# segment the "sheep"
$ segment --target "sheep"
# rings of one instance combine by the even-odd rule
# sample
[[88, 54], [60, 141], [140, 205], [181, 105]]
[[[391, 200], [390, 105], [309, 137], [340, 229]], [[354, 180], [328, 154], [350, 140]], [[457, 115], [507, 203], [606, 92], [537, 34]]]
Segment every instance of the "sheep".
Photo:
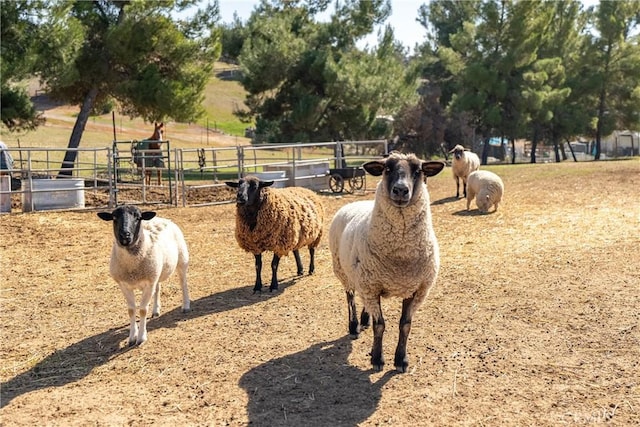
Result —
[[373, 322], [373, 343], [371, 353], [371, 363], [374, 369], [381, 371], [385, 363], [382, 353], [382, 342], [385, 325], [380, 303], [380, 297], [396, 296], [403, 299], [399, 338], [395, 353], [394, 363], [397, 370], [404, 373], [408, 367], [406, 348], [413, 315], [425, 299], [436, 280], [439, 268], [439, 246], [432, 226], [429, 196], [424, 178], [437, 175], [445, 166], [443, 162], [419, 160], [414, 154], [391, 153], [387, 158], [364, 163], [363, 168], [373, 176], [383, 176], [377, 186], [374, 200], [352, 202], [340, 208], [333, 218], [329, 232], [329, 241], [334, 273], [345, 289], [348, 307], [349, 331], [352, 338], [357, 338], [360, 332], [354, 298], [357, 291], [364, 305], [361, 315], [361, 325], [363, 329], [369, 326], [370, 318]]
[[[189, 255], [183, 234], [176, 224], [167, 219], [157, 217], [155, 212], [149, 211], [142, 212], [137, 206], [123, 205], [110, 212], [98, 212], [98, 217], [104, 220], [113, 222], [114, 242], [112, 248], [110, 264], [110, 274], [119, 285], [127, 301], [130, 326], [128, 342], [129, 346], [140, 345], [147, 341], [146, 318], [150, 301], [153, 296], [152, 318], [160, 315], [160, 283], [168, 278], [177, 269], [182, 287], [183, 313], [190, 312], [190, 301], [187, 283], [187, 274]], [[134, 290], [142, 291], [141, 301], [139, 306], [140, 322], [139, 329], [136, 323], [136, 301]]]
[[310, 190], [299, 187], [276, 189], [267, 188], [275, 181], [263, 181], [256, 177], [248, 176], [237, 181], [226, 182], [227, 186], [237, 189], [236, 204], [236, 225], [235, 236], [241, 249], [254, 254], [256, 275], [254, 293], [262, 291], [261, 271], [262, 267], [262, 252], [271, 250], [274, 255], [271, 263], [272, 275], [269, 291], [278, 290], [277, 272], [280, 258], [293, 251], [299, 276], [304, 273], [299, 253], [300, 248], [307, 246], [310, 254], [309, 274], [313, 274], [315, 270], [314, 257], [316, 248], [319, 244], [323, 233], [324, 207], [317, 194]]
[[468, 175], [474, 171], [478, 170], [480, 165], [480, 161], [477, 155], [470, 151], [465, 151], [464, 147], [460, 145], [456, 145], [449, 153], [453, 153], [452, 168], [453, 176], [456, 183], [456, 198], [459, 198], [459, 182], [461, 178], [463, 182], [463, 192], [465, 198], [467, 195], [467, 185]]
[[494, 173], [486, 170], [479, 170], [470, 174], [467, 181], [468, 185], [467, 204], [467, 211], [469, 211], [471, 202], [475, 195], [478, 208], [482, 213], [487, 213], [492, 205], [495, 207], [494, 211], [496, 211], [504, 193], [504, 186], [500, 177]]

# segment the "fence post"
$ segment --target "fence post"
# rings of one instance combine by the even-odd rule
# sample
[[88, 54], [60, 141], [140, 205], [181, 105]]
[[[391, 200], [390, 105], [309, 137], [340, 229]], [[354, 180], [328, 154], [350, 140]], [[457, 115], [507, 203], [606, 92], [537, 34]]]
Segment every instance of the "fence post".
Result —
[[297, 186], [296, 171], [296, 149], [294, 146], [292, 149], [292, 165], [293, 185], [294, 187]]
[[107, 174], [108, 178], [109, 200], [109, 208], [113, 208], [117, 202], [117, 200], [114, 200], [115, 195], [114, 186], [114, 182], [115, 174], [113, 165], [113, 161], [115, 157], [115, 152], [112, 151], [112, 149], [107, 148]]
[[237, 150], [238, 166], [238, 179], [240, 179], [244, 174], [244, 150], [242, 146], [236, 146]]

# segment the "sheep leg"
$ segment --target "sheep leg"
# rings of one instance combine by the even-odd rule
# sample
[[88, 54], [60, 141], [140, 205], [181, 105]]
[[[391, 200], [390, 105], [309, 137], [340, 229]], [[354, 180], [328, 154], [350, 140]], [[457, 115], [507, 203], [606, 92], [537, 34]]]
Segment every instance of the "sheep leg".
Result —
[[373, 330], [374, 336], [371, 354], [371, 364], [376, 371], [381, 371], [383, 368], [385, 363], [382, 351], [383, 336], [385, 329], [385, 323], [380, 304], [380, 299], [378, 298], [377, 316], [373, 314]]
[[262, 286], [261, 276], [262, 264], [262, 254], [255, 254], [255, 264], [256, 276], [255, 283], [253, 291], [254, 291], [254, 295], [257, 292], [261, 292]]
[[[271, 265], [272, 273], [272, 277], [270, 287], [270, 291], [276, 290], [278, 289], [278, 285], [277, 272], [279, 264], [280, 258], [278, 255], [274, 253], [274, 254]], [[299, 254], [298, 257], [299, 259]]]
[[295, 250], [293, 251], [296, 263], [297, 269], [297, 275], [299, 275], [299, 276], [304, 274], [303, 266], [301, 260], [299, 252], [299, 250]]
[[136, 310], [135, 295], [133, 291], [129, 289], [124, 285], [120, 284], [121, 289], [125, 297], [127, 303], [130, 322], [128, 345], [131, 346], [135, 345], [137, 339], [138, 331], [138, 326], [136, 320]]
[[150, 301], [153, 295], [153, 291], [156, 289], [160, 289], [157, 282], [150, 286], [144, 287], [142, 294], [140, 306], [139, 310], [140, 312], [140, 323], [139, 328], [138, 337], [136, 341], [136, 345], [140, 345], [144, 344], [147, 340], [147, 315]]
[[158, 282], [153, 293], [153, 301], [152, 318], [159, 317], [160, 313], [161, 306], [160, 299], [160, 286], [161, 288], [160, 282]]
[[315, 255], [315, 248], [309, 247], [309, 254], [310, 258], [309, 269], [309, 275], [311, 275], [314, 273], [315, 269], [314, 257]]
[[359, 334], [357, 313], [355, 301], [355, 293], [352, 291], [347, 291], [346, 294], [348, 304], [349, 322], [349, 328], [350, 338], [354, 339], [358, 338]]
[[471, 210], [470, 209], [470, 206], [471, 202], [473, 199], [475, 195], [475, 193], [470, 189], [468, 194], [466, 195], [467, 201], [467, 211]]
[[465, 178], [461, 179], [463, 180], [463, 191], [464, 197], [467, 197], [467, 183]]
[[187, 264], [182, 264], [178, 266], [180, 280], [182, 289], [183, 303], [183, 308], [182, 312], [185, 313], [191, 311], [190, 306], [190, 298], [187, 283]]
[[361, 317], [360, 321], [361, 325], [361, 329], [365, 329], [369, 327], [370, 325], [370, 316], [368, 312], [363, 308], [362, 312], [361, 313]]
[[459, 198], [459, 177], [457, 176], [455, 176], [456, 186], [456, 198]]
[[409, 334], [411, 329], [412, 317], [415, 310], [414, 299], [413, 297], [403, 300], [402, 313], [399, 326], [399, 338], [395, 353], [394, 364], [397, 370], [402, 373], [407, 372], [408, 364], [408, 357], [406, 353], [406, 348]]

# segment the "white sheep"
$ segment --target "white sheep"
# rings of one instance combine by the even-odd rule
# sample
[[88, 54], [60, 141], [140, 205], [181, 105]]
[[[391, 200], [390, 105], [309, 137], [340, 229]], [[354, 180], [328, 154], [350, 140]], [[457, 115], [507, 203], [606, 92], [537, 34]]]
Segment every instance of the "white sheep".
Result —
[[271, 265], [272, 273], [270, 291], [278, 289], [277, 272], [280, 258], [293, 251], [296, 263], [298, 276], [304, 274], [299, 252], [299, 248], [308, 247], [310, 256], [309, 274], [313, 274], [315, 268], [314, 261], [315, 249], [319, 244], [323, 233], [324, 209], [322, 202], [315, 192], [301, 187], [292, 187], [281, 189], [268, 189], [275, 181], [263, 181], [251, 175], [236, 181], [225, 182], [227, 186], [237, 189], [236, 206], [236, 225], [235, 236], [240, 247], [246, 251], [254, 254], [255, 259], [256, 277], [253, 293], [261, 291], [262, 251], [274, 251]]
[[504, 191], [504, 185], [500, 177], [494, 173], [486, 170], [479, 170], [470, 174], [467, 181], [468, 190], [467, 199], [467, 210], [469, 210], [471, 201], [476, 197], [476, 203], [481, 213], [487, 213], [492, 205], [495, 207], [494, 211], [497, 211], [499, 202], [501, 202]]
[[453, 154], [452, 167], [453, 177], [456, 183], [456, 198], [459, 198], [459, 184], [461, 179], [463, 182], [463, 192], [465, 198], [467, 195], [467, 183], [469, 174], [479, 169], [480, 161], [477, 155], [470, 151], [466, 151], [462, 145], [457, 145], [449, 152]]
[[329, 230], [329, 244], [332, 255], [334, 273], [342, 283], [346, 291], [349, 314], [349, 330], [352, 337], [356, 339], [360, 332], [354, 297], [357, 291], [364, 305], [361, 316], [362, 328], [369, 326], [369, 317], [373, 318], [373, 331], [374, 337], [371, 354], [371, 363], [375, 369], [381, 370], [384, 364], [382, 352], [382, 341], [385, 325], [380, 303], [380, 297], [396, 296], [403, 299], [399, 340], [396, 348], [394, 363], [397, 370], [406, 372], [408, 365], [406, 347], [413, 315], [425, 299], [436, 280], [439, 268], [439, 248], [432, 226], [429, 195], [424, 179], [439, 173], [445, 167], [443, 162], [423, 161], [412, 154], [391, 153], [386, 159], [367, 162], [362, 167], [370, 174], [383, 177], [377, 186], [374, 200], [352, 202], [342, 207], [335, 215]]
[[[153, 297], [152, 318], [160, 315], [160, 282], [164, 281], [177, 269], [181, 281], [183, 301], [183, 312], [190, 312], [190, 302], [187, 284], [187, 274], [189, 255], [183, 234], [176, 224], [167, 219], [156, 217], [156, 213], [148, 211], [142, 212], [137, 206], [125, 205], [117, 208], [112, 212], [99, 212], [98, 216], [104, 220], [113, 222], [114, 244], [113, 242], [110, 264], [110, 274], [119, 285], [127, 301], [130, 324], [130, 330], [128, 343], [130, 346], [143, 344], [147, 339], [146, 319], [151, 298]], [[140, 323], [139, 328], [136, 322], [136, 305], [135, 290], [143, 291], [139, 308]]]

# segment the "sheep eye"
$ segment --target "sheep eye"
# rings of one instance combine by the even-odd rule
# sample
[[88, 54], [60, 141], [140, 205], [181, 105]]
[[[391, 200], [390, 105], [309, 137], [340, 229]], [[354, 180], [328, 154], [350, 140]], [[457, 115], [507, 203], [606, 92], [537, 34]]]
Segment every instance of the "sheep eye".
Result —
[[385, 166], [385, 173], [387, 174], [391, 173], [391, 168], [387, 166], [386, 168]]

